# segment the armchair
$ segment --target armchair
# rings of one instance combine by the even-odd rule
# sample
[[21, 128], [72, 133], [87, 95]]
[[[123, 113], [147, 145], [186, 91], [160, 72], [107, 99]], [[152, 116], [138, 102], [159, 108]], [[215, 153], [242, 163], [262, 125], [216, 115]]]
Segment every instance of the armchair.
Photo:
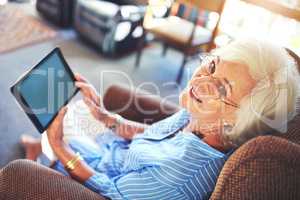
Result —
[[[156, 40], [162, 42], [163, 46], [163, 55], [165, 55], [168, 48], [172, 48], [182, 53], [183, 55], [183, 59], [176, 79], [177, 83], [180, 83], [184, 72], [184, 67], [187, 62], [189, 57], [194, 56], [203, 50], [203, 48], [209, 51], [214, 47], [214, 40], [217, 34], [219, 24], [224, 5], [226, 0], [197, 1], [193, 0], [189, 1], [180, 0], [176, 0], [167, 10], [164, 17], [157, 17], [155, 14], [155, 8], [160, 6], [150, 4], [145, 15], [143, 25], [145, 32], [143, 36], [145, 41], [141, 40], [137, 54], [135, 64], [137, 68], [139, 66], [143, 48], [146, 38], [146, 34], [149, 33], [155, 36]], [[211, 20], [210, 14], [214, 12], [217, 16], [217, 20]]]
[[[263, 199], [269, 199], [273, 200], [280, 199], [290, 200], [300, 199], [300, 113], [288, 124], [288, 130], [286, 134], [273, 136], [261, 136], [254, 138], [243, 145], [234, 152], [226, 162], [220, 174], [210, 200]], [[106, 199], [91, 191], [69, 178], [64, 176], [53, 170], [27, 160], [18, 160], [10, 163], [0, 171], [0, 199], [12, 200], [17, 199], [64, 199], [68, 200], [79, 199], [91, 199], [102, 200]], [[168, 102], [162, 101], [158, 98], [150, 98], [145, 92], [135, 92], [119, 86], [111, 86], [104, 96], [104, 105], [108, 110], [117, 112], [126, 118], [142, 122], [146, 119], [148, 123], [152, 123], [168, 116], [177, 111], [178, 107]], [[289, 54], [294, 57], [300, 68], [300, 58], [295, 54], [288, 50]], [[144, 114], [141, 110], [148, 110], [150, 109], [157, 108], [155, 113]], [[125, 105], [126, 109], [120, 110]]]
[[[300, 118], [298, 115], [289, 128], [288, 132], [284, 137], [272, 136], [262, 136], [255, 138], [243, 145], [237, 150], [233, 154], [225, 164], [218, 179], [215, 189], [210, 198], [211, 200], [220, 199], [226, 200], [247, 199], [300, 199], [300, 136], [299, 132]], [[95, 199], [104, 200], [104, 198], [69, 178], [64, 176], [53, 170], [27, 160], [18, 160], [10, 163], [0, 171], [0, 199], [67, 199]], [[104, 104], [107, 109], [113, 111], [118, 111], [123, 117], [136, 120], [141, 122], [146, 118], [148, 123], [152, 123], [168, 116], [177, 111], [178, 107], [168, 102], [162, 102], [157, 99], [146, 98], [148, 94], [141, 92], [137, 93], [122, 87], [116, 86], [112, 86], [107, 91], [104, 97]], [[157, 107], [157, 113], [143, 115], [139, 109], [149, 110]], [[127, 109], [120, 111], [121, 106], [123, 106], [128, 103]], [[119, 98], [114, 98], [117, 94]]]
[[140, 33], [143, 14], [143, 8], [135, 5], [120, 5], [112, 1], [104, 1], [92, 0], [88, 1], [84, 0], [78, 0], [74, 10], [74, 29], [78, 32], [82, 39], [98, 49], [103, 53], [109, 56], [114, 56], [126, 53], [131, 50], [135, 49], [143, 33]]

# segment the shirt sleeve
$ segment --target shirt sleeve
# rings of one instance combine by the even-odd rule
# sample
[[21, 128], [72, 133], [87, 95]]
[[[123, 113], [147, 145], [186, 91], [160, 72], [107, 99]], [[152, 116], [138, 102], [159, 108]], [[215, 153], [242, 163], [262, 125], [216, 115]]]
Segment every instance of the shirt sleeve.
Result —
[[111, 179], [108, 178], [105, 174], [97, 173], [88, 179], [85, 184], [90, 189], [104, 196], [114, 200], [158, 200], [156, 199], [163, 200], [176, 199], [180, 200], [191, 199], [204, 199], [208, 197], [214, 189], [218, 175], [223, 164], [222, 160], [218, 159], [216, 160], [211, 160], [200, 165], [196, 171], [191, 168], [180, 166], [178, 169], [175, 165], [163, 166], [158, 166], [146, 167], [136, 171], [132, 171], [121, 176]]
[[184, 195], [175, 187], [171, 187], [163, 183], [153, 176], [150, 169], [156, 167], [147, 167], [136, 171], [132, 171], [128, 173], [118, 177], [111, 179], [109, 179], [106, 175], [101, 173], [97, 173], [91, 177], [85, 182], [85, 186], [98, 193], [106, 197], [116, 200], [137, 200], [135, 199], [144, 200], [155, 200], [159, 199], [161, 200], [166, 199], [170, 199], [170, 197], [178, 199], [184, 199]]
[[123, 199], [121, 195], [118, 191], [113, 181], [106, 175], [102, 173], [96, 173], [87, 180], [84, 184], [85, 186], [93, 191], [102, 195], [109, 198], [119, 200]]

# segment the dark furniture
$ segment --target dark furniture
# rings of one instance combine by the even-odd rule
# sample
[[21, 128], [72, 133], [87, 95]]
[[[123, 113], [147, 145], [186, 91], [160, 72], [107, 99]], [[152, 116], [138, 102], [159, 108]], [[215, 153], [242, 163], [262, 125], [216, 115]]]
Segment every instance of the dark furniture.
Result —
[[36, 5], [37, 10], [45, 17], [50, 21], [57, 25], [64, 27], [72, 25], [73, 21], [73, 14], [74, 6], [76, 2], [76, 0], [37, 0]]
[[[159, 6], [149, 5], [144, 20], [144, 24], [145, 34], [150, 33], [155, 36], [156, 40], [162, 42], [163, 46], [163, 55], [165, 55], [168, 47], [170, 47], [183, 53], [183, 59], [176, 81], [180, 83], [184, 70], [184, 67], [189, 57], [194, 55], [206, 49], [207, 52], [214, 47], [214, 42], [224, 5], [225, 0], [196, 1], [196, 0], [189, 1], [177, 0], [168, 9], [165, 15], [157, 17], [155, 13]], [[135, 66], [139, 65], [143, 47], [145, 42], [145, 38], [143, 43], [141, 43], [136, 59]], [[218, 14], [217, 18], [213, 23], [209, 16], [213, 12]], [[208, 25], [212, 22], [212, 26]]]
[[[98, 49], [103, 53], [110, 56], [122, 54], [134, 49], [137, 46], [138, 42], [142, 36], [142, 29], [141, 25], [143, 17], [143, 8], [133, 5], [119, 5], [108, 1], [92, 0], [88, 1], [82, 0], [78, 0], [75, 8], [74, 21], [74, 27], [81, 37], [83, 39]], [[138, 33], [140, 28], [141, 32]]]

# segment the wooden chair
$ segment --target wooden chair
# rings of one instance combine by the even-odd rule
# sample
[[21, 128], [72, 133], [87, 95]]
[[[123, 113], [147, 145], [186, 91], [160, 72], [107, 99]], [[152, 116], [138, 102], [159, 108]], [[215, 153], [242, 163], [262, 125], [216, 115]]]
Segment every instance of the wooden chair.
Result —
[[[207, 1], [199, 0], [176, 0], [171, 6], [168, 11], [169, 15], [163, 18], [156, 18], [153, 13], [153, 6], [149, 5], [146, 12], [143, 25], [144, 29], [144, 38], [139, 47], [136, 59], [136, 67], [139, 66], [146, 35], [148, 33], [153, 34], [157, 40], [163, 42], [163, 55], [165, 55], [168, 48], [170, 47], [183, 53], [183, 60], [176, 81], [180, 83], [184, 70], [184, 66], [188, 60], [188, 57], [200, 52], [201, 48], [206, 48], [206, 52], [214, 47], [214, 39], [217, 33], [218, 27], [225, 2], [225, 0], [211, 0]], [[214, 12], [218, 14], [215, 24], [211, 29], [205, 24], [209, 21], [208, 17], [210, 12]]]

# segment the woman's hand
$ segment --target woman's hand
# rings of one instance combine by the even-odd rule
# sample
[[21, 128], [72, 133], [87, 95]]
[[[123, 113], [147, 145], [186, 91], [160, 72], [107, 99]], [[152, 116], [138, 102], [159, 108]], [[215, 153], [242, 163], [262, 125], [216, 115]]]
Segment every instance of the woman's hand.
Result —
[[[67, 111], [67, 107], [63, 107], [49, 127], [47, 131], [48, 140], [50, 145], [51, 146], [54, 153], [64, 166], [66, 166], [69, 161], [73, 159], [76, 156], [74, 151], [70, 148], [70, 146], [63, 141], [63, 120], [65, 115]], [[95, 174], [95, 172], [86, 162], [82, 160], [78, 160], [75, 169], [71, 171], [69, 171], [69, 174], [75, 179], [82, 183], [83, 183], [87, 180], [93, 175]]]
[[75, 84], [81, 91], [84, 97], [84, 101], [87, 106], [89, 107], [90, 111], [94, 117], [98, 120], [102, 122], [109, 128], [115, 127], [114, 130], [118, 135], [126, 139], [132, 139], [135, 134], [138, 133], [142, 133], [147, 126], [143, 124], [138, 123], [123, 119], [121, 123], [116, 116], [108, 112], [102, 105], [100, 95], [97, 93], [95, 88], [84, 78], [81, 75], [77, 74], [75, 76], [76, 80]]
[[84, 77], [79, 74], [77, 74], [76, 73], [75, 78], [77, 81], [75, 83], [76, 87], [80, 88], [81, 91], [84, 97], [83, 99], [85, 103], [89, 108], [90, 111], [95, 118], [101, 121], [103, 121], [107, 118], [109, 114], [102, 106], [100, 95], [97, 92], [93, 85], [88, 82]]
[[47, 134], [48, 140], [51, 146], [56, 145], [60, 145], [63, 141], [63, 120], [65, 115], [67, 111], [67, 107], [63, 107], [59, 112], [58, 114], [51, 124], [47, 130]]
[[75, 78], [76, 80], [75, 85], [79, 88], [80, 88], [82, 93], [85, 98], [91, 101], [96, 105], [100, 107], [101, 102], [100, 100], [100, 96], [97, 92], [93, 85], [88, 82], [83, 76], [77, 73], [76, 75], [75, 73]]

